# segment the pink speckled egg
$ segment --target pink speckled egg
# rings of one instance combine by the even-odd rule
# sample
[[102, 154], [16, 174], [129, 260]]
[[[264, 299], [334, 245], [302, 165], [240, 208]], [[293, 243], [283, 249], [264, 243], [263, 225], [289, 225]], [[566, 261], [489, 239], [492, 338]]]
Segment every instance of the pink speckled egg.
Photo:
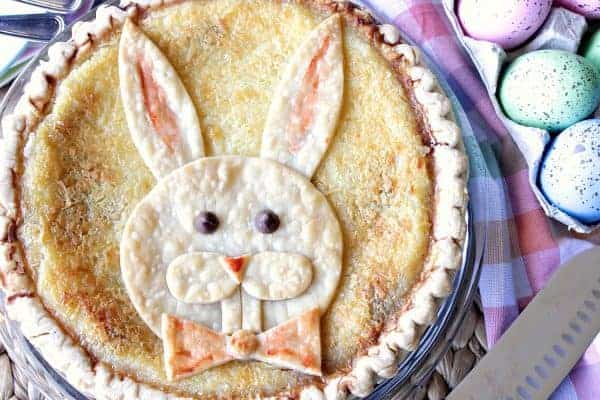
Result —
[[556, 6], [561, 6], [585, 16], [585, 17], [593, 19], [600, 19], [600, 0], [556, 0], [555, 3]]
[[472, 38], [494, 42], [508, 50], [516, 48], [526, 42], [542, 25], [551, 11], [552, 0], [458, 0], [457, 15], [466, 34]]

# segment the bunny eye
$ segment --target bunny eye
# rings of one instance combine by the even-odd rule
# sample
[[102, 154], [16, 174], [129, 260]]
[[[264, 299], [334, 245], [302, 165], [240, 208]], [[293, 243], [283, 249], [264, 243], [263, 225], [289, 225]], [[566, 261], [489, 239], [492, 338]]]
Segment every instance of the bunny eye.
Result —
[[220, 223], [218, 217], [214, 213], [210, 212], [200, 212], [195, 218], [193, 223], [195, 230], [201, 233], [206, 234], [211, 234], [215, 232], [218, 228]]
[[258, 213], [255, 218], [255, 226], [258, 231], [265, 234], [271, 234], [275, 232], [279, 228], [280, 224], [280, 219], [277, 214], [270, 210], [266, 209]]

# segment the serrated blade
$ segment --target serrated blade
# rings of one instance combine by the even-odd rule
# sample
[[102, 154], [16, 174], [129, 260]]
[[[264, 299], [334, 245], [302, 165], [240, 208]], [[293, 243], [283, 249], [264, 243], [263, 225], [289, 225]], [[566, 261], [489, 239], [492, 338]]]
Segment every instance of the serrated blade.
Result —
[[539, 293], [498, 342], [456, 389], [447, 398], [448, 400], [485, 399], [518, 400], [546, 400], [568, 374], [595, 337], [600, 331], [600, 249], [595, 249], [584, 253], [576, 257], [558, 270], [547, 286]]

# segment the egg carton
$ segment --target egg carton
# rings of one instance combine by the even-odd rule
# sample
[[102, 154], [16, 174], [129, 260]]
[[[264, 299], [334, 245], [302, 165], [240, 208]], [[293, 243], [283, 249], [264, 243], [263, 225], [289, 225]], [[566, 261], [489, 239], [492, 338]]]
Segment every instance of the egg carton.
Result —
[[[502, 109], [497, 98], [497, 90], [503, 67], [509, 62], [522, 55], [536, 50], [547, 49], [561, 50], [576, 53], [583, 37], [589, 27], [585, 17], [560, 7], [553, 8], [549, 16], [534, 38], [525, 45], [513, 51], [506, 51], [498, 45], [491, 42], [473, 39], [465, 35], [455, 11], [457, 0], [442, 0], [445, 11], [459, 40], [474, 63], [483, 81], [497, 115], [505, 126], [522, 153], [529, 168], [529, 181], [534, 193], [545, 213], [550, 217], [568, 226], [571, 230], [586, 234], [600, 228], [600, 224], [586, 225], [562, 211], [551, 203], [546, 197], [540, 188], [538, 181], [539, 172], [546, 149], [552, 138], [551, 134], [545, 130], [521, 125], [508, 118]], [[600, 116], [600, 110], [595, 114]]]

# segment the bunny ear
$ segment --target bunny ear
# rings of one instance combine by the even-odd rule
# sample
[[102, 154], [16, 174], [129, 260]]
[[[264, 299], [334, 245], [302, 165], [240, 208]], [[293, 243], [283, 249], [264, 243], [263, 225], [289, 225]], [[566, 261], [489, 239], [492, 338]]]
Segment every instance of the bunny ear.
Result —
[[121, 95], [127, 122], [133, 141], [144, 161], [157, 178], [165, 175], [177, 168], [203, 156], [204, 150], [200, 126], [197, 114], [191, 99], [176, 72], [159, 48], [131, 21], [127, 21], [121, 35], [119, 54], [119, 74]]
[[297, 170], [310, 178], [313, 174], [327, 149], [335, 130], [342, 103], [344, 79], [341, 22], [339, 15], [334, 15], [325, 21], [312, 32], [292, 57], [276, 90], [267, 118], [261, 150], [262, 157], [276, 160]]

